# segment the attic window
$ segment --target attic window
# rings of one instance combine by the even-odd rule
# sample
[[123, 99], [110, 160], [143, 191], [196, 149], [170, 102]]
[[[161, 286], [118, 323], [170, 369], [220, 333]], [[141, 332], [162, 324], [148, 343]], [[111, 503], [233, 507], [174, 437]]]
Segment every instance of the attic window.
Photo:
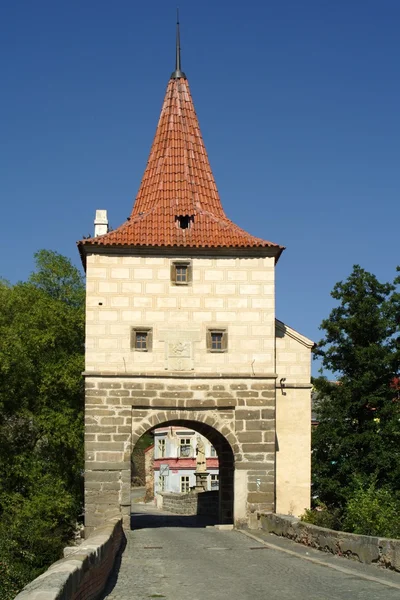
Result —
[[192, 266], [190, 261], [173, 261], [171, 264], [171, 282], [176, 285], [187, 285], [191, 283], [192, 279]]
[[179, 228], [184, 229], [186, 229], [190, 227], [191, 223], [195, 222], [194, 221], [194, 215], [179, 215], [175, 217], [175, 219]]

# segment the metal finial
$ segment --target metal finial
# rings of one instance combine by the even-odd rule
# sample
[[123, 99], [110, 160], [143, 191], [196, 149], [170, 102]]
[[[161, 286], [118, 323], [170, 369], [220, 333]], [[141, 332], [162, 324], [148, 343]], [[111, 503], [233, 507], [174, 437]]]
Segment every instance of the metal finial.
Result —
[[177, 13], [176, 36], [176, 60], [175, 71], [171, 75], [171, 79], [177, 79], [181, 78], [186, 79], [185, 73], [181, 71], [181, 58], [180, 37], [180, 33], [179, 12], [179, 8], [177, 8]]

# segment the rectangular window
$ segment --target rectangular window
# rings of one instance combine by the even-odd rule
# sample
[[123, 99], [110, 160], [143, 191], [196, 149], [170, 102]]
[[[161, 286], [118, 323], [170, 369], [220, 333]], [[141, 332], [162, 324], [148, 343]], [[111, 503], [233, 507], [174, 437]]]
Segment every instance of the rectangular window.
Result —
[[218, 490], [219, 488], [219, 474], [211, 474], [210, 477], [210, 489], [213, 490]]
[[211, 350], [215, 350], [214, 351], [223, 349], [223, 333], [221, 332], [211, 332]]
[[161, 475], [159, 476], [158, 485], [158, 491], [160, 492], [164, 492], [165, 490], [165, 476]]
[[190, 261], [173, 261], [171, 264], [171, 283], [178, 285], [187, 285], [191, 283], [192, 279], [192, 265]]
[[163, 458], [165, 457], [166, 449], [166, 440], [164, 439], [159, 439], [158, 442], [158, 458]]
[[191, 456], [191, 442], [190, 438], [180, 438], [179, 443], [179, 457], [184, 458], [190, 458]]
[[147, 352], [152, 350], [152, 328], [145, 328], [133, 327], [131, 330], [131, 349], [135, 351], [142, 352]]
[[181, 476], [180, 481], [180, 489], [181, 493], [188, 493], [190, 490], [190, 477], [188, 476]]
[[211, 328], [207, 330], [207, 352], [226, 352], [228, 347], [228, 335], [226, 329], [217, 329]]
[[210, 456], [213, 457], [217, 457], [217, 453], [214, 447], [212, 446], [211, 445], [210, 452]]

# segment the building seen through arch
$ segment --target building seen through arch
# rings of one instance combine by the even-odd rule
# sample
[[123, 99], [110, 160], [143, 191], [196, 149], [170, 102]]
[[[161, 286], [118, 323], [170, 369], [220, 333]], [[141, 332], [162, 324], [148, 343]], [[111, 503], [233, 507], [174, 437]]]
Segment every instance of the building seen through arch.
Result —
[[176, 493], [186, 493], [196, 488], [197, 447], [199, 436], [203, 445], [206, 462], [204, 472], [206, 473], [205, 490], [214, 491], [219, 490], [219, 464], [217, 451], [207, 438], [187, 427], [181, 426], [166, 426], [154, 429], [154, 460], [153, 464], [154, 476], [154, 486], [153, 491], [154, 495], [165, 492]]
[[[87, 277], [86, 315], [85, 486], [85, 523], [87, 532], [119, 513], [128, 528], [130, 513], [130, 457], [135, 443], [145, 432], [160, 427], [188, 427], [205, 436], [217, 451], [219, 462], [220, 521], [254, 525], [259, 511], [274, 511], [299, 515], [310, 505], [310, 357], [312, 342], [275, 317], [275, 267], [284, 249], [282, 245], [253, 236], [228, 219], [223, 208], [206, 152], [186, 75], [181, 70], [178, 34], [176, 68], [170, 77], [145, 172], [129, 219], [114, 230], [109, 232], [106, 210], [97, 210], [94, 237], [77, 242]], [[243, 198], [243, 210], [248, 211], [252, 198]]]

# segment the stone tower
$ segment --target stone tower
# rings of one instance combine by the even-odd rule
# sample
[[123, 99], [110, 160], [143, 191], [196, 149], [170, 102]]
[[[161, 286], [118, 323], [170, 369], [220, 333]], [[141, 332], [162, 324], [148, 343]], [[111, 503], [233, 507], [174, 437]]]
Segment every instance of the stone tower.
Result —
[[312, 342], [275, 319], [274, 269], [284, 247], [251, 235], [227, 219], [219, 196], [201, 134], [186, 75], [181, 70], [178, 25], [176, 67], [169, 80], [150, 155], [130, 217], [114, 231], [108, 232], [105, 211], [98, 211], [95, 237], [77, 242], [87, 274], [85, 504], [86, 526], [89, 532], [112, 515], [122, 514], [128, 527], [130, 511], [130, 457], [134, 444], [142, 434], [161, 424], [184, 425], [204, 434], [217, 450], [220, 464], [220, 522], [254, 523], [258, 511], [302, 512], [310, 503], [310, 352]]

